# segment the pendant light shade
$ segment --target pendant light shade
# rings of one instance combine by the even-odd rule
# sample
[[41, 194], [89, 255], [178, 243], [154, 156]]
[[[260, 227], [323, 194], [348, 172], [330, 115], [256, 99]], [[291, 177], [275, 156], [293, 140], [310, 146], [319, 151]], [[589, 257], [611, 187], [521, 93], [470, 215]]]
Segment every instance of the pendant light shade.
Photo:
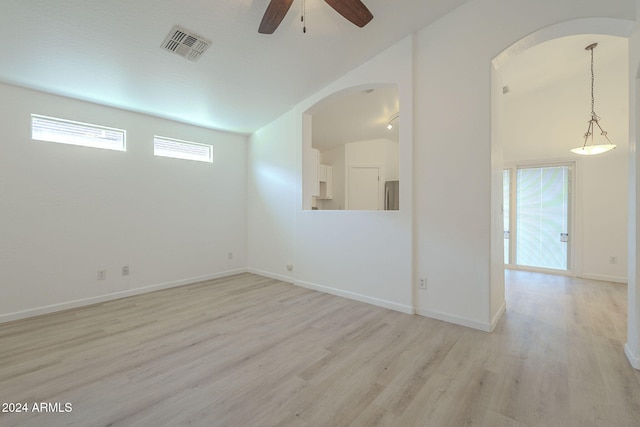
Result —
[[611, 150], [617, 147], [613, 144], [599, 144], [597, 145], [589, 145], [572, 149], [570, 151], [576, 154], [585, 155], [595, 155], [603, 153]]
[[590, 51], [591, 55], [591, 118], [588, 122], [588, 127], [586, 132], [584, 135], [584, 142], [582, 146], [572, 149], [571, 152], [582, 155], [594, 155], [606, 152], [617, 147], [609, 140], [607, 132], [602, 127], [599, 122], [601, 118], [595, 113], [594, 88], [594, 56], [593, 52], [598, 43], [594, 43], [584, 48]]

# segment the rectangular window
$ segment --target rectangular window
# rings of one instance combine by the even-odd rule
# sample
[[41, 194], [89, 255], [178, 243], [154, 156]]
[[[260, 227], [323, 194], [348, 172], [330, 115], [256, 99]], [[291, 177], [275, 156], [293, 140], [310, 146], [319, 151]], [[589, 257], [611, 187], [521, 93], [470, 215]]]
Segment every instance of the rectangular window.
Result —
[[126, 151], [126, 131], [121, 129], [112, 128], [62, 119], [31, 114], [31, 129], [32, 139], [36, 140], [105, 149], [121, 151]]
[[575, 164], [567, 164], [531, 165], [517, 165], [505, 170], [503, 175], [505, 248], [504, 262], [512, 268], [571, 271], [571, 241], [570, 237], [573, 184], [572, 176]]
[[210, 145], [193, 142], [174, 139], [158, 136], [154, 136], [154, 155], [157, 156], [199, 161], [213, 163], [213, 147]]
[[510, 261], [510, 240], [511, 236], [510, 225], [510, 195], [511, 187], [510, 183], [511, 179], [511, 169], [507, 169], [503, 171], [503, 212], [504, 234], [504, 263], [509, 265]]
[[568, 230], [569, 194], [569, 178], [570, 168], [566, 166], [548, 167], [535, 167], [518, 169], [517, 176], [516, 225], [518, 232], [516, 242], [516, 263], [520, 265], [543, 268], [564, 270], [568, 270]]

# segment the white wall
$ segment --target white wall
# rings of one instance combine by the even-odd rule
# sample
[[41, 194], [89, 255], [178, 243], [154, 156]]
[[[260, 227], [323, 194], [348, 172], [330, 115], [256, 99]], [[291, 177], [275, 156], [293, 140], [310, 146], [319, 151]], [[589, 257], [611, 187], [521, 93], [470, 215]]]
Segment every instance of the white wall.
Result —
[[[503, 253], [499, 249], [499, 190], [502, 149], [492, 144], [492, 89], [491, 60], [515, 42], [540, 29], [575, 18], [600, 17], [635, 19], [639, 0], [542, 0], [535, 2], [514, 2], [507, 0], [471, 0], [448, 15], [372, 59], [304, 101], [290, 111], [251, 136], [247, 154], [244, 138], [0, 85], [0, 122], [3, 132], [0, 148], [0, 180], [3, 208], [0, 229], [0, 273], [3, 289], [0, 314], [14, 313], [67, 302], [101, 297], [157, 284], [172, 284], [223, 273], [248, 265], [251, 270], [318, 289], [409, 312], [416, 306], [419, 313], [482, 329], [491, 329], [504, 306], [502, 279], [496, 268]], [[310, 144], [310, 135], [303, 135], [302, 117], [309, 108], [328, 95], [350, 87], [379, 83], [398, 83], [401, 111], [400, 157], [401, 209], [397, 212], [302, 211], [302, 143]], [[125, 154], [30, 141], [28, 133], [28, 116], [31, 111], [129, 129], [129, 149]], [[214, 168], [168, 159], [154, 159], [147, 141], [155, 133], [214, 144]], [[638, 316], [630, 310], [627, 353], [638, 360], [640, 336]], [[637, 29], [631, 44], [631, 69], [636, 71], [640, 55]], [[629, 306], [638, 309], [640, 296], [631, 285]], [[428, 278], [428, 290], [416, 292], [417, 277]], [[632, 202], [631, 233], [637, 233], [635, 197]], [[117, 275], [123, 264], [131, 266], [131, 276], [125, 280]], [[98, 284], [95, 271], [106, 267], [108, 279]], [[635, 162], [630, 167], [633, 194], [637, 189]], [[635, 260], [630, 266], [629, 279], [635, 283]], [[230, 262], [226, 255], [233, 250], [235, 257]], [[635, 245], [629, 252], [637, 259]]]
[[636, 117], [635, 121], [630, 121], [629, 132], [629, 149], [631, 154], [629, 158], [629, 240], [628, 303], [627, 316], [628, 314], [627, 341], [625, 345], [625, 354], [634, 368], [640, 369], [640, 294], [638, 286], [638, 276], [637, 269], [640, 264], [638, 245], [640, 239], [638, 235], [640, 218], [637, 204], [640, 174], [638, 174], [638, 166], [640, 152], [637, 150], [640, 133], [640, 120], [637, 120], [640, 103], [640, 0], [636, 0], [636, 24], [629, 40], [629, 64], [630, 100], [629, 105], [630, 117]]
[[341, 145], [328, 150], [326, 150], [320, 153], [321, 159], [321, 164], [332, 165], [333, 191], [333, 195], [332, 199], [326, 200], [318, 200], [319, 209], [328, 210], [345, 210], [345, 202], [345, 145]]
[[[577, 204], [573, 208], [576, 221], [576, 236], [571, 237], [575, 254], [575, 273], [581, 277], [627, 283], [627, 215], [628, 114], [628, 78], [627, 39], [620, 38], [609, 42], [623, 44], [625, 54], [606, 64], [598, 64], [596, 58], [596, 110], [602, 118], [601, 123], [618, 146], [615, 150], [598, 156], [584, 157], [571, 154], [568, 149], [582, 145], [590, 110], [589, 71], [585, 66], [585, 74], [554, 82], [548, 86], [521, 94], [511, 93], [501, 97], [504, 110], [503, 116], [504, 162], [511, 163], [577, 161]], [[617, 264], [610, 264], [610, 256], [617, 256]], [[586, 66], [589, 57], [585, 55]]]
[[[135, 293], [147, 287], [175, 285], [243, 270], [246, 266], [246, 137], [223, 133], [11, 86], [0, 84], [0, 127], [3, 131], [0, 143], [0, 183], [2, 198], [2, 220], [0, 224], [0, 282], [3, 288], [0, 303], [0, 321]], [[127, 133], [127, 152], [119, 152], [30, 140], [30, 113], [35, 113], [125, 129]], [[153, 157], [153, 134], [211, 144], [214, 151], [214, 164]], [[107, 280], [97, 281], [98, 269], [107, 270]], [[121, 267], [129, 264], [131, 276], [121, 277]]]
[[253, 272], [287, 281], [292, 281], [292, 273], [287, 270], [287, 264], [296, 265], [295, 231], [296, 227], [296, 211], [300, 208], [301, 198], [298, 194], [300, 187], [298, 170], [299, 139], [296, 135], [296, 122], [293, 114], [287, 114], [250, 136], [248, 156], [248, 265]]
[[[269, 179], [266, 185], [258, 175], [249, 175], [249, 266], [252, 271], [287, 279], [299, 285], [321, 290], [412, 313], [412, 181], [412, 68], [412, 38], [407, 38], [346, 75], [300, 104], [276, 121], [266, 126], [250, 138], [249, 159], [250, 171], [259, 167], [277, 170], [277, 178]], [[398, 83], [401, 115], [400, 155], [401, 209], [395, 212], [383, 211], [364, 212], [346, 211], [302, 211], [302, 150], [311, 149], [310, 131], [303, 134], [302, 120], [306, 111], [322, 99], [334, 93], [357, 86]], [[295, 257], [292, 272], [286, 271], [284, 264]], [[274, 193], [286, 195], [281, 198], [271, 197]]]
[[[562, 21], [588, 17], [635, 18], [634, 0], [618, 0], [609, 2], [570, 0], [564, 1], [512, 2], [505, 0], [471, 0], [392, 49], [376, 57], [302, 103], [264, 131], [271, 133], [269, 139], [254, 137], [251, 142], [282, 147], [282, 138], [287, 138], [287, 150], [302, 150], [302, 117], [305, 110], [327, 95], [352, 85], [389, 80], [389, 76], [407, 75], [400, 87], [401, 120], [412, 120], [411, 124], [403, 123], [400, 145], [401, 212], [396, 217], [383, 212], [301, 212], [301, 152], [295, 152], [296, 164], [290, 164], [287, 170], [296, 180], [295, 220], [286, 235], [287, 242], [277, 242], [268, 249], [280, 253], [293, 246], [296, 257], [296, 268], [288, 277], [297, 283], [366, 299], [397, 302], [402, 306], [414, 305], [419, 313], [485, 330], [491, 330], [504, 308], [504, 290], [501, 266], [501, 192], [502, 148], [492, 144], [492, 58], [529, 34]], [[275, 255], [256, 252], [253, 260], [268, 272], [281, 271], [282, 266], [267, 262]], [[416, 277], [426, 277], [428, 290], [415, 290]], [[297, 127], [275, 129], [284, 120]], [[280, 213], [290, 218], [289, 206]], [[250, 210], [257, 204], [249, 197]], [[288, 159], [292, 152], [279, 151]], [[249, 241], [261, 241], [260, 234]], [[418, 240], [410, 240], [412, 231]]]
[[564, 1], [512, 2], [504, 0], [471, 0], [437, 22], [417, 33], [415, 49], [415, 117], [415, 129], [417, 213], [418, 223], [418, 275], [428, 278], [428, 290], [418, 292], [418, 305], [420, 313], [476, 327], [489, 329], [504, 306], [500, 292], [502, 278], [493, 267], [500, 255], [499, 245], [492, 245], [493, 239], [499, 239], [497, 202], [492, 201], [492, 183], [499, 172], [500, 162], [492, 161], [492, 91], [491, 60], [510, 45], [541, 28], [570, 19], [594, 16], [622, 18], [635, 18], [634, 5], [632, 1]]

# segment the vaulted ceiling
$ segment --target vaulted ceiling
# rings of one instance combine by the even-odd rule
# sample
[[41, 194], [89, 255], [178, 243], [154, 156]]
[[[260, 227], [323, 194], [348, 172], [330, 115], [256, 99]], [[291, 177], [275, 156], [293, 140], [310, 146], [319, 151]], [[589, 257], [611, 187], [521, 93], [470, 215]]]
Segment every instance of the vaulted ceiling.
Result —
[[[0, 81], [221, 130], [248, 134], [268, 123], [337, 78], [406, 36], [429, 24], [462, 4], [466, 0], [363, 0], [375, 18], [361, 30], [336, 13], [324, 0], [296, 0], [278, 30], [272, 35], [259, 34], [257, 30], [269, 0], [110, 0], [98, 1], [76, 0], [0, 0], [0, 38], [5, 41], [5, 52], [0, 71]], [[211, 41], [211, 45], [196, 63], [161, 49], [161, 44], [175, 24]], [[302, 3], [306, 4], [306, 34], [301, 29], [300, 14]]]
[[[521, 96], [556, 84], [566, 79], [579, 78], [587, 83], [590, 79], [590, 52], [584, 49], [595, 41], [598, 45], [594, 52], [595, 73], [599, 74], [603, 68], [610, 67], [612, 63], [619, 67], [626, 67], [626, 61], [628, 45], [626, 39], [619, 37], [594, 34], [583, 34], [563, 37], [535, 45], [510, 58], [498, 67], [503, 81], [508, 87], [510, 96]], [[605, 79], [598, 79], [598, 89], [604, 92], [609, 82]], [[589, 86], [585, 84], [585, 92], [589, 92]]]
[[[398, 89], [396, 86], [384, 86], [368, 88], [334, 96], [322, 101], [319, 106], [315, 106], [312, 115], [312, 146], [322, 151], [350, 142], [380, 139], [386, 139], [399, 142], [400, 116]], [[392, 129], [386, 127], [392, 121]]]

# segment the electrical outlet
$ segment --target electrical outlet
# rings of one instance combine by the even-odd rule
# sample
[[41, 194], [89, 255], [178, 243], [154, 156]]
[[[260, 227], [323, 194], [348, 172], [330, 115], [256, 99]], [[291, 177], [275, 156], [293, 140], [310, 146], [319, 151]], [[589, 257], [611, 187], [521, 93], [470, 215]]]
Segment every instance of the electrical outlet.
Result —
[[617, 264], [617, 256], [610, 256], [609, 259], [609, 263], [612, 264]]
[[97, 273], [97, 280], [106, 280], [106, 270], [98, 270]]
[[419, 284], [420, 289], [427, 290], [427, 279], [425, 278], [421, 278]]
[[129, 267], [130, 266], [126, 265], [122, 267], [122, 276], [129, 276]]
[[228, 252], [228, 260], [232, 260], [233, 258], [233, 252]]

